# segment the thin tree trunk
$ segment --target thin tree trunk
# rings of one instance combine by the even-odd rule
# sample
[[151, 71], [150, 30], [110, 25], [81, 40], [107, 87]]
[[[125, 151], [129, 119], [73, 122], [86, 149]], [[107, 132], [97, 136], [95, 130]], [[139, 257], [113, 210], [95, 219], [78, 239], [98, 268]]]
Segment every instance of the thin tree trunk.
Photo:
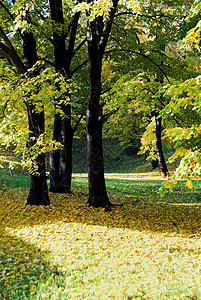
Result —
[[61, 189], [63, 193], [69, 193], [71, 192], [71, 188], [72, 168], [72, 149], [73, 137], [73, 133], [71, 125], [71, 106], [70, 104], [62, 108], [64, 112], [67, 117], [61, 120], [61, 134], [63, 147], [61, 150]]
[[156, 130], [156, 150], [158, 158], [159, 166], [162, 178], [163, 177], [165, 177], [169, 175], [168, 169], [166, 164], [164, 156], [162, 147], [161, 134], [162, 129], [161, 128], [162, 118], [157, 116], [159, 115], [157, 111], [155, 114]]
[[[52, 192], [57, 192], [57, 188], [59, 184], [60, 180], [60, 149], [56, 149], [58, 150], [54, 150], [50, 151], [50, 186], [49, 190]], [[61, 132], [61, 117], [59, 113], [56, 113], [54, 119], [53, 137], [53, 141], [60, 142], [61, 142], [61, 136], [60, 138]]]

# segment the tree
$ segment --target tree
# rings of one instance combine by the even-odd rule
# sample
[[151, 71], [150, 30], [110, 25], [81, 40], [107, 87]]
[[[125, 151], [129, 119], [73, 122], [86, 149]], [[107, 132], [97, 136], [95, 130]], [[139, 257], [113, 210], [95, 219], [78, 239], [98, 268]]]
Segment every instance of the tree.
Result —
[[[123, 139], [128, 142], [133, 138], [137, 138], [141, 137], [141, 149], [138, 154], [143, 154], [149, 152], [149, 158], [155, 161], [158, 157], [161, 174], [165, 178], [168, 174], [168, 172], [163, 153], [162, 148], [161, 134], [162, 130], [162, 120], [159, 116], [159, 112], [155, 107], [159, 107], [158, 98], [153, 97], [158, 90], [159, 83], [155, 80], [155, 76], [149, 72], [144, 72], [136, 75], [131, 73], [124, 76], [116, 82], [112, 90], [113, 99], [116, 98], [116, 103], [113, 107], [117, 106], [115, 114], [116, 120], [114, 114], [111, 118], [112, 120], [108, 127], [111, 127], [111, 123], [114, 123], [119, 127], [119, 131]], [[124, 125], [124, 129], [115, 123], [125, 124]], [[111, 109], [110, 104], [108, 109]]]
[[[34, 162], [37, 167], [37, 174], [31, 173], [29, 174], [30, 180], [30, 191], [27, 200], [26, 204], [37, 205], [49, 205], [50, 203], [48, 195], [48, 189], [46, 179], [45, 154], [41, 153], [36, 157]], [[36, 111], [36, 106], [28, 101], [26, 103], [28, 115], [29, 131], [29, 143], [28, 147], [33, 147], [35, 143], [35, 140], [39, 138], [44, 132], [45, 127], [44, 120], [44, 109], [40, 112]], [[36, 63], [38, 59], [35, 40], [31, 31], [24, 30], [22, 34], [24, 56], [27, 70], [31, 69]], [[31, 23], [29, 11], [26, 10], [24, 19], [27, 23]], [[37, 76], [38, 71], [33, 71], [33, 74], [31, 71], [31, 76]]]
[[[85, 55], [83, 55], [81, 60], [77, 53], [86, 42], [86, 38], [82, 39], [82, 32], [79, 30], [79, 40], [75, 43], [79, 17], [80, 13], [66, 13], [66, 20], [64, 23], [63, 12], [63, 6], [68, 10], [72, 12], [72, 8], [68, 5], [63, 5], [61, 1], [37, 2], [24, 4], [19, 1], [13, 5], [8, 1], [5, 6], [1, 1], [0, 4], [2, 11], [9, 20], [11, 28], [13, 28], [13, 34], [11, 38], [17, 47], [19, 54], [15, 51], [13, 44], [9, 43], [10, 51], [9, 53], [6, 44], [9, 40], [3, 30], [6, 42], [0, 44], [4, 57], [8, 58], [8, 54], [13, 55], [11, 61], [14, 62], [16, 67], [20, 74], [26, 73], [24, 77], [33, 85], [24, 87], [27, 93], [22, 92], [22, 94], [26, 94], [24, 102], [26, 102], [30, 124], [30, 140], [29, 144], [33, 159], [31, 159], [31, 155], [27, 153], [29, 157], [28, 165], [35, 164], [32, 170], [31, 176], [35, 176], [35, 171], [42, 175], [41, 170], [45, 171], [44, 166], [39, 167], [43, 155], [48, 149], [47, 144], [51, 150], [50, 161], [51, 168], [50, 177], [50, 187], [51, 191], [62, 192], [70, 192], [72, 169], [72, 142], [73, 136], [78, 126], [84, 115], [84, 108], [85, 104], [82, 98], [79, 104], [77, 100], [80, 94], [78, 88], [77, 97], [72, 96], [75, 88], [69, 81], [72, 77], [74, 73], [79, 71], [86, 63]], [[51, 123], [52, 115], [55, 115], [53, 135], [53, 142], [47, 140], [49, 136], [48, 130], [52, 127]], [[48, 118], [48, 125], [45, 130], [44, 123], [44, 109]], [[28, 21], [21, 18], [31, 7]], [[35, 155], [31, 149], [39, 152], [40, 155], [38, 163]], [[21, 60], [21, 57], [26, 60], [27, 65], [25, 68]], [[20, 40], [24, 40], [24, 48], [21, 50]], [[15, 87], [15, 92], [13, 91], [14, 96], [20, 89]], [[53, 50], [55, 54], [55, 61], [52, 61], [53, 55], [52, 55]], [[76, 57], [72, 67], [72, 57]], [[41, 126], [36, 126], [39, 122], [41, 116]], [[41, 87], [47, 92], [42, 94]], [[21, 85], [26, 85], [26, 83], [21, 80]], [[69, 22], [68, 27], [63, 24]], [[36, 43], [39, 45], [36, 52]], [[10, 87], [15, 86], [10, 82]], [[73, 122], [72, 119], [72, 107], [73, 109]], [[30, 80], [35, 77], [37, 80]], [[11, 9], [15, 14], [11, 14]], [[16, 23], [16, 27], [14, 28], [14, 22]], [[5, 29], [9, 32], [9, 27]], [[21, 54], [24, 49], [24, 55]], [[78, 74], [79, 79], [82, 77]], [[62, 149], [59, 144], [63, 145]], [[49, 13], [50, 8], [51, 19]], [[10, 61], [7, 61], [8, 66]], [[72, 99], [75, 104], [72, 104]], [[37, 147], [40, 142], [41, 145]]]
[[[112, 1], [113, 6], [109, 12], [108, 18], [104, 21], [103, 16], [96, 16], [92, 21], [88, 16], [87, 35], [89, 66], [89, 93], [86, 119], [87, 135], [88, 168], [89, 197], [88, 202], [90, 206], [101, 207], [107, 207], [111, 206], [111, 202], [109, 200], [107, 195], [104, 174], [103, 152], [102, 143], [102, 112], [100, 104], [101, 86], [101, 76], [103, 57], [106, 47], [117, 7], [118, 0]], [[93, 1], [88, 1], [88, 3], [93, 3]]]
[[[161, 175], [165, 177], [168, 173], [162, 150], [161, 136], [162, 124], [161, 116], [159, 116], [160, 110], [164, 107], [167, 102], [167, 98], [155, 97], [159, 87], [165, 84], [178, 79], [182, 75], [183, 79], [187, 75], [185, 63], [176, 46], [176, 38], [179, 34], [179, 24], [184, 20], [186, 12], [180, 3], [166, 3], [166, 1], [154, 1], [150, 4], [144, 5], [137, 16], [130, 12], [121, 11], [118, 17], [123, 18], [127, 17], [126, 26], [122, 29], [125, 33], [125, 39], [120, 43], [116, 43], [116, 47], [110, 51], [110, 57], [114, 57], [113, 52], [118, 53], [118, 67], [127, 72], [127, 76], [121, 74], [121, 78], [116, 83], [111, 91], [111, 101], [108, 106], [112, 107], [111, 111], [116, 109], [116, 114], [128, 120], [126, 128], [130, 128], [130, 112], [140, 111], [145, 113], [150, 118], [152, 113], [155, 117], [155, 134], [154, 143], [149, 139], [150, 145], [155, 145], [152, 154], [156, 151], [160, 164]], [[128, 60], [129, 69], [122, 65], [120, 59], [122, 55], [123, 61]], [[189, 3], [185, 2], [185, 9], [188, 9]], [[116, 101], [116, 105], [114, 105], [114, 97]], [[111, 118], [113, 123], [114, 117]], [[175, 123], [175, 119], [171, 122]], [[149, 126], [149, 134], [151, 127]], [[147, 136], [146, 131], [144, 137]]]
[[[76, 98], [72, 96], [72, 86], [69, 84], [75, 72], [77, 73], [86, 63], [85, 56], [82, 51], [82, 62], [78, 66], [73, 62], [73, 58], [78, 58], [77, 55], [86, 42], [86, 38], [82, 38], [82, 33], [78, 21], [79, 23], [80, 12], [73, 12], [70, 4], [67, 5], [68, 11], [64, 19], [64, 3], [60, 0], [54, 1], [50, 0], [49, 3], [50, 7], [51, 21], [53, 26], [53, 30], [52, 34], [54, 50], [55, 65], [55, 69], [58, 74], [63, 77], [66, 82], [67, 88], [59, 98], [55, 99], [55, 103], [56, 109], [54, 118], [53, 141], [59, 142], [63, 145], [62, 149], [57, 149], [50, 152], [50, 192], [69, 193], [71, 190], [72, 166], [72, 149], [73, 137], [84, 114], [85, 103], [81, 103], [81, 98], [79, 105], [81, 110], [77, 115], [77, 119], [72, 121], [72, 106], [75, 112], [75, 109], [72, 102]], [[79, 38], [77, 38], [77, 32], [79, 28]], [[58, 90], [60, 90], [59, 84], [57, 86]], [[80, 81], [78, 84], [81, 85]]]
[[199, 180], [200, 176], [201, 159], [200, 148], [200, 82], [201, 80], [199, 67], [197, 68], [199, 64], [200, 40], [201, 40], [200, 29], [200, 15], [201, 11], [200, 6], [200, 0], [194, 1], [190, 10], [185, 20], [181, 26], [181, 35], [184, 39], [180, 43], [180, 48], [186, 60], [188, 58], [189, 67], [190, 71], [186, 80], [179, 80], [171, 84], [161, 87], [158, 93], [164, 97], [169, 98], [168, 103], [160, 113], [161, 116], [174, 116], [180, 115], [183, 122], [178, 123], [177, 126], [168, 126], [164, 132], [164, 136], [169, 143], [173, 143], [175, 148], [175, 152], [170, 159], [171, 163], [180, 156], [181, 160], [180, 163], [174, 174], [169, 180], [165, 181], [161, 189], [161, 195], [163, 195], [169, 190], [171, 191], [176, 184], [178, 179], [186, 180], [186, 184], [189, 188], [193, 188], [192, 180]]
[[171, 126], [167, 127], [164, 133], [164, 138], [170, 143], [174, 144], [175, 152], [170, 158], [170, 162], [174, 162], [176, 158], [180, 157], [181, 161], [179, 166], [176, 170], [174, 175], [167, 181], [166, 180], [161, 189], [161, 194], [164, 195], [169, 190], [173, 188], [179, 179], [185, 179], [188, 187], [192, 188], [192, 180], [199, 180], [201, 175], [200, 171], [201, 165], [200, 140], [200, 87], [201, 77], [199, 74], [198, 76], [173, 85], [173, 84], [162, 88], [159, 92], [163, 94], [164, 97], [170, 98], [170, 101], [160, 113], [161, 116], [172, 116], [180, 114], [183, 118], [183, 122], [173, 127]]
[[[58, 149], [50, 153], [50, 191], [52, 192], [69, 193], [71, 188], [72, 164], [72, 147], [73, 135], [74, 133], [71, 124], [71, 110], [70, 95], [68, 91], [64, 96], [69, 99], [68, 103], [63, 102], [59, 106], [60, 99], [56, 99], [58, 105], [61, 109], [64, 115], [62, 117], [59, 112], [55, 114], [53, 136], [53, 140], [59, 141], [63, 146], [62, 150]], [[79, 17], [79, 13], [75, 13], [71, 19], [69, 27], [71, 27], [69, 40], [68, 49], [66, 49], [66, 35], [64, 31], [64, 22], [62, 2], [61, 0], [54, 1], [50, 0], [51, 19], [63, 29], [58, 32], [56, 30], [53, 34], [54, 44], [55, 61], [56, 71], [63, 75], [68, 81], [72, 76], [70, 69], [72, 59], [75, 53], [74, 47]]]
[[[23, 76], [28, 77], [34, 77], [38, 75], [38, 70], [31, 70], [37, 62], [38, 60], [37, 52], [36, 47], [36, 43], [32, 32], [28, 29], [31, 19], [29, 9], [26, 5], [22, 5], [16, 9], [17, 14], [20, 21], [24, 24], [26, 28], [18, 28], [18, 33], [22, 41], [23, 47], [23, 53], [26, 65], [24, 65], [20, 57], [16, 51], [13, 45], [5, 31], [1, 28], [1, 37], [2, 41], [0, 44], [2, 58], [7, 58], [8, 62], [14, 65], [18, 73]], [[44, 153], [41, 153], [35, 157], [34, 163], [37, 168], [37, 173], [30, 173], [30, 190], [29, 195], [27, 199], [27, 204], [36, 205], [46, 205], [50, 204], [47, 189], [45, 165], [45, 158]], [[43, 135], [44, 131], [44, 110], [37, 111], [36, 106], [32, 102], [30, 98], [29, 100], [25, 102], [27, 109], [28, 114], [29, 132], [29, 138], [28, 147], [30, 148], [34, 147], [36, 141], [39, 137]], [[15, 19], [14, 15], [9, 10], [10, 3], [6, 3], [7, 6], [0, 2], [0, 6], [6, 16], [13, 22]], [[6, 25], [5, 30], [7, 30]]]

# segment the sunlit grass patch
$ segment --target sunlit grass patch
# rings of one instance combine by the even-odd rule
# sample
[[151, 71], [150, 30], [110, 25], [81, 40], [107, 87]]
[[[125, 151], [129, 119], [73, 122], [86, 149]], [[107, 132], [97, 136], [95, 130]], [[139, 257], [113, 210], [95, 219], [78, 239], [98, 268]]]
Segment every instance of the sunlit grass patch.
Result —
[[[132, 180], [164, 180], [160, 175], [159, 171], [151, 171], [153, 172], [130, 173], [124, 172], [126, 173], [106, 173], [104, 174], [106, 179], [115, 179]], [[73, 176], [73, 178], [87, 178], [89, 174], [85, 173], [74, 173]]]

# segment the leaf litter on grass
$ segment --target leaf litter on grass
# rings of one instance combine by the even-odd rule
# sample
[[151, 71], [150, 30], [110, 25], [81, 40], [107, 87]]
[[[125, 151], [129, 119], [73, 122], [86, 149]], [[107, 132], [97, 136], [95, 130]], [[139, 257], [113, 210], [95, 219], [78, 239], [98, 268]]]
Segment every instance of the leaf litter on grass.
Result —
[[112, 208], [108, 213], [103, 209], [92, 208], [87, 206], [87, 190], [74, 188], [73, 194], [67, 195], [50, 194], [52, 204], [47, 207], [25, 206], [27, 192], [19, 189], [6, 190], [0, 196], [0, 299], [103, 299], [201, 299], [201, 203], [177, 196], [172, 200], [156, 198], [155, 200], [149, 198], [147, 193], [141, 196], [135, 204], [129, 197], [130, 204], [120, 194], [111, 193], [110, 198], [112, 202], [117, 203], [127, 202], [124, 206]]

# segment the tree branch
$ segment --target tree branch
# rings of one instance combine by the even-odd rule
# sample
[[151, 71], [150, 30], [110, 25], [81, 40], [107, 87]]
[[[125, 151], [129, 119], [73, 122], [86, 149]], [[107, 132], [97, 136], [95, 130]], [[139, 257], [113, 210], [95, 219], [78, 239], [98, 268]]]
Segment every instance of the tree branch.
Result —
[[84, 66], [88, 63], [88, 60], [86, 60], [82, 63], [70, 73], [73, 75], [75, 73]]
[[8, 99], [5, 103], [4, 107], [2, 109], [2, 117], [0, 117], [0, 119], [3, 119], [5, 117], [5, 113], [7, 106], [9, 102], [9, 101]]
[[78, 52], [85, 43], [86, 43], [87, 39], [88, 38], [84, 38], [82, 42], [74, 49], [73, 56], [77, 53], [75, 52]]
[[11, 49], [6, 45], [1, 42], [0, 43], [0, 55], [1, 55], [6, 58], [12, 60], [19, 74], [20, 74], [24, 73], [26, 69], [14, 48], [12, 47]]
[[76, 35], [77, 31], [78, 21], [80, 16], [80, 12], [76, 13], [75, 13], [72, 20], [71, 25], [72, 23], [71, 28], [70, 37], [69, 39], [68, 48], [67, 50], [68, 54], [70, 57], [69, 59], [71, 60], [74, 54], [74, 50]]
[[78, 127], [78, 126], [85, 115], [85, 113], [84, 113], [82, 114], [81, 114], [74, 127], [72, 130], [74, 135], [74, 133], [75, 133]]
[[39, 58], [38, 57], [38, 61], [44, 61], [46, 64], [51, 66], [55, 68], [56, 66], [54, 65], [56, 64], [47, 59]]
[[14, 22], [15, 17], [14, 19], [14, 17], [7, 7], [4, 5], [2, 1], [0, 1], [0, 5], [3, 9], [9, 16]]
[[164, 71], [160, 66], [160, 65], [153, 60], [145, 54], [141, 52], [136, 51], [128, 49], [112, 49], [114, 50], [109, 50], [105, 52], [105, 54], [113, 52], [121, 52], [130, 53], [143, 56], [145, 58], [155, 65], [161, 72], [164, 76], [168, 82], [169, 83], [170, 83], [169, 79]]
[[113, 0], [113, 7], [112, 7], [110, 12], [109, 17], [107, 20], [103, 29], [103, 31], [101, 39], [99, 43], [99, 48], [101, 52], [102, 56], [104, 54], [107, 43], [113, 22], [115, 15], [118, 3], [118, 0]]
[[172, 17], [168, 16], [164, 14], [158, 14], [151, 16], [152, 15], [147, 15], [136, 13], [125, 11], [127, 12], [121, 12], [115, 15], [115, 19], [116, 18], [122, 15], [137, 15], [143, 17], [152, 19], [157, 17], [161, 17], [165, 18], [164, 17], [169, 19], [173, 21], [175, 19]]

